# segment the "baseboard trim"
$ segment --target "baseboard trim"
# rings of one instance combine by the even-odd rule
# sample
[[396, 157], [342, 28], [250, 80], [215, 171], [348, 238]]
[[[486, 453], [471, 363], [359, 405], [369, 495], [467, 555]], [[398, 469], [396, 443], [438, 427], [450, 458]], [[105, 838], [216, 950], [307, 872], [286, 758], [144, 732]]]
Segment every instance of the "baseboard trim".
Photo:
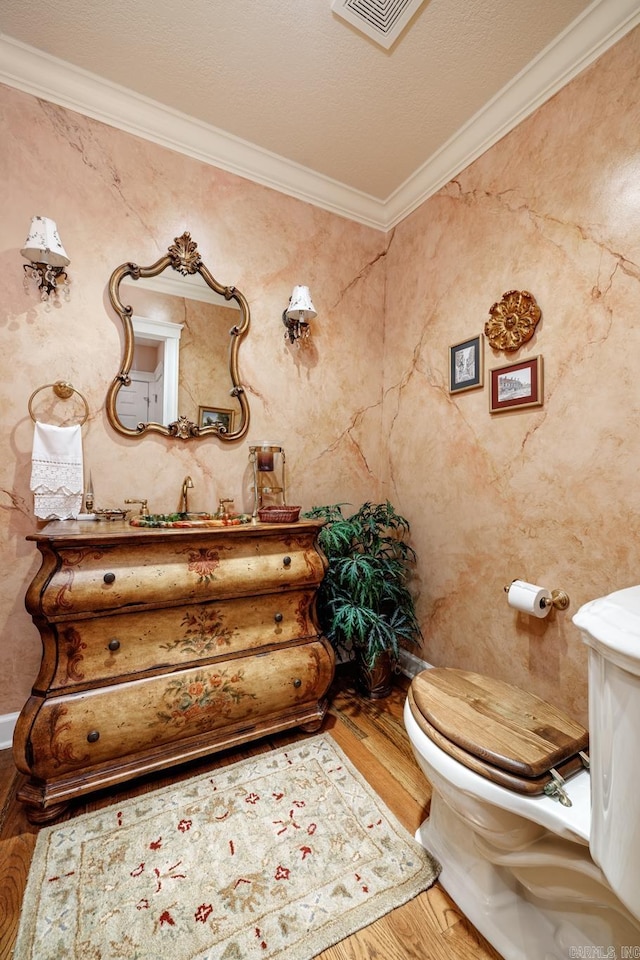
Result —
[[406, 676], [411, 679], [424, 670], [431, 669], [433, 665], [419, 658], [405, 649], [400, 649], [399, 662], [400, 671]]
[[12, 747], [14, 729], [18, 719], [19, 713], [15, 713], [0, 715], [0, 750], [9, 749]]

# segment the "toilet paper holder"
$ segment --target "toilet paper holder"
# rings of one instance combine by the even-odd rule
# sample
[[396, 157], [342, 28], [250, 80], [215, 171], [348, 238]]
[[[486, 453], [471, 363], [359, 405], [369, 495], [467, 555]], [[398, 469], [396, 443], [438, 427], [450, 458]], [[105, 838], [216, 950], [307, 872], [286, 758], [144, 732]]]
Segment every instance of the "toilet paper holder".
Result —
[[[570, 604], [570, 599], [567, 593], [561, 589], [555, 589], [549, 592], [552, 594], [549, 598], [544, 597], [539, 601], [544, 607], [548, 607], [552, 606], [560, 610], [566, 610]], [[508, 594], [511, 584], [509, 584], [504, 586], [504, 591]], [[512, 583], [516, 582], [517, 578]]]

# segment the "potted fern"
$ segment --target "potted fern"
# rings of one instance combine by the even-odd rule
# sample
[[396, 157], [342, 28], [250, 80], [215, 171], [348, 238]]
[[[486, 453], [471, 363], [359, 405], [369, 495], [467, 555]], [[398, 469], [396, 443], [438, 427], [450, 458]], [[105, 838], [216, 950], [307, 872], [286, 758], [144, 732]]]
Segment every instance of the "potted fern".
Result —
[[410, 570], [416, 559], [414, 550], [404, 539], [409, 532], [409, 522], [387, 501], [377, 504], [366, 502], [353, 514], [345, 517], [342, 504], [316, 506], [306, 513], [306, 517], [325, 520], [317, 540], [328, 561], [328, 568], [318, 593], [317, 606], [320, 625], [336, 651], [357, 662], [359, 685], [365, 694], [375, 699], [387, 696], [392, 687], [392, 674], [399, 657], [399, 647], [402, 642], [417, 643], [422, 636], [408, 584]]

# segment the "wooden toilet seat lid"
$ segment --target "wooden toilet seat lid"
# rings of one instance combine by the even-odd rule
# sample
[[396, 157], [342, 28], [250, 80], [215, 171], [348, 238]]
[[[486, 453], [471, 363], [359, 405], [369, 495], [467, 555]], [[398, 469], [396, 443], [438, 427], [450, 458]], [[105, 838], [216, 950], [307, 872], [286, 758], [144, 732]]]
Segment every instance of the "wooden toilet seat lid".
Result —
[[464, 753], [476, 759], [482, 767], [495, 768], [517, 778], [549, 780], [548, 771], [552, 768], [558, 769], [570, 761], [577, 771], [582, 765], [579, 759], [573, 762], [579, 752], [588, 750], [588, 730], [561, 711], [532, 694], [499, 680], [454, 668], [432, 668], [419, 673], [411, 682], [409, 704], [418, 723], [420, 714], [426, 721], [425, 732], [430, 736], [428, 725], [435, 731], [434, 742], [445, 749], [447, 740], [458, 750], [449, 752], [464, 762]]

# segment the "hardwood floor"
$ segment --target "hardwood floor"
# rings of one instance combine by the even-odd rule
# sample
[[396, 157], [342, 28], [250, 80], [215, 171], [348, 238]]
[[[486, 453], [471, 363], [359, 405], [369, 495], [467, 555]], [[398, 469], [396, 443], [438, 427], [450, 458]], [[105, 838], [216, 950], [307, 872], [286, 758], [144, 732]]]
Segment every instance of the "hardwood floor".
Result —
[[[348, 670], [339, 674], [332, 689], [331, 705], [322, 729], [331, 734], [358, 769], [405, 827], [413, 834], [428, 813], [430, 790], [413, 757], [402, 719], [402, 712], [408, 680], [398, 677], [392, 694], [384, 700], [372, 701], [361, 697], [355, 692]], [[461, 914], [437, 882], [432, 888], [369, 926], [318, 955], [319, 960], [468, 960], [501, 960], [500, 955], [487, 943]], [[28, 822], [22, 806], [16, 799], [19, 775], [14, 768], [10, 750], [0, 751], [0, 960], [10, 960], [17, 933], [21, 904], [38, 829]], [[305, 738], [303, 731], [294, 730], [247, 746], [241, 750], [220, 754], [171, 772], [141, 779], [118, 790], [118, 797], [134, 796], [200, 773]], [[94, 794], [76, 803], [63, 819], [105, 806], [114, 801], [113, 791]]]

